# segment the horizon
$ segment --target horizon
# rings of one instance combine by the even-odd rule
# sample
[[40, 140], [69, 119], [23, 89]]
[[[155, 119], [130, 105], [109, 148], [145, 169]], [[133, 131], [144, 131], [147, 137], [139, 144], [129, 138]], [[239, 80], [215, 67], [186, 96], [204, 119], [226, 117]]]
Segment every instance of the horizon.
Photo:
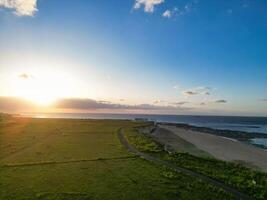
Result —
[[238, 0], [234, 2], [183, 0], [172, 1], [168, 0], [134, 0], [111, 2], [103, 1], [65, 1], [55, 0], [51, 1], [29, 0], [0, 0], [0, 81], [0, 112], [15, 113], [35, 112], [60, 113], [68, 112], [73, 113], [140, 114], [214, 116], [267, 117], [267, 53], [266, 49], [267, 39], [267, 3], [260, 1]]
[[[9, 115], [26, 117], [37, 118], [59, 118], [55, 116], [59, 115], [63, 117], [58, 117], [61, 118], [67, 118], [72, 115], [77, 115], [77, 119], [84, 119], [79, 117], [79, 116], [86, 115], [90, 116], [91, 115], [102, 115], [100, 116], [108, 115], [106, 116], [110, 115], [135, 116], [173, 116], [184, 117], [182, 116], [189, 117], [212, 117], [241, 118], [267, 118], [267, 116], [263, 116], [259, 115], [258, 116], [252, 115], [228, 115], [198, 114], [167, 114], [147, 113], [149, 114], [143, 113], [138, 113], [128, 112], [130, 113], [124, 112], [109, 112], [111, 113], [105, 112], [58, 112], [52, 111], [54, 112], [0, 112], [1, 114], [5, 114]], [[84, 118], [87, 119], [95, 119], [93, 118]]]

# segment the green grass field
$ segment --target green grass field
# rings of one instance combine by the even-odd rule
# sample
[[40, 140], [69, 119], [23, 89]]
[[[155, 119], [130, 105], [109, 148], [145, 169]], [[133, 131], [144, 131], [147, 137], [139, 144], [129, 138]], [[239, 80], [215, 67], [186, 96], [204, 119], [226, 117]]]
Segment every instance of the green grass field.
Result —
[[[153, 164], [126, 151], [117, 138], [117, 132], [120, 127], [125, 127], [129, 129], [136, 126], [145, 125], [139, 122], [107, 120], [78, 120], [56, 119], [38, 119], [1, 117], [0, 126], [0, 200], [32, 200], [36, 199], [45, 200], [84, 200], [97, 199], [101, 200], [108, 199], [188, 199], [234, 199], [233, 197], [222, 190], [190, 176], [174, 172], [169, 169]], [[149, 147], [143, 146], [148, 149], [159, 147]], [[155, 149], [156, 152], [161, 150]]]
[[200, 157], [185, 153], [183, 151], [172, 154], [168, 154], [164, 149], [164, 147], [145, 134], [143, 134], [135, 128], [129, 128], [125, 131], [129, 142], [138, 150], [160, 158], [163, 160], [166, 160], [176, 165], [199, 173], [217, 180], [219, 180], [230, 186], [239, 190], [248, 195], [254, 199], [258, 199], [262, 200], [267, 199], [267, 174], [259, 171], [252, 170], [240, 164], [218, 160], [211, 157]]

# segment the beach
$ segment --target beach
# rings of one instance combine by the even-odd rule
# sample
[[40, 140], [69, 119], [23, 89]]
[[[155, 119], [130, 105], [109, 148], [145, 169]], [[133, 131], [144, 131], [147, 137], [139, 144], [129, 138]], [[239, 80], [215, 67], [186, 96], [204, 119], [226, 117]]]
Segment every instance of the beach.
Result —
[[[193, 151], [197, 154], [205, 152], [215, 158], [227, 161], [233, 161], [245, 164], [247, 166], [254, 168], [260, 169], [267, 172], [267, 151], [242, 142], [236, 140], [201, 132], [196, 131], [188, 130], [174, 126], [168, 125], [159, 125], [160, 130], [156, 135], [156, 139], [166, 145], [176, 150], [181, 150], [181, 139], [192, 145], [191, 148], [183, 148], [184, 151], [190, 151], [187, 153], [192, 153], [190, 149], [194, 149]], [[162, 132], [163, 130], [168, 131], [168, 135], [166, 132]], [[160, 137], [159, 135], [165, 135]]]

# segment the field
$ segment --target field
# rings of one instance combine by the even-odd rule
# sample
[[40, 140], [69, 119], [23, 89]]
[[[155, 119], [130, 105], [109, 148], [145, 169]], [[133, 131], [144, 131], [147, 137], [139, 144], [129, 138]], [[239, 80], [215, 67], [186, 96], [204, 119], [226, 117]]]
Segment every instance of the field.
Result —
[[239, 164], [232, 162], [227, 162], [216, 159], [205, 155], [201, 157], [182, 152], [178, 152], [169, 154], [165, 151], [163, 146], [155, 141], [149, 136], [147, 134], [143, 134], [140, 130], [131, 128], [126, 130], [126, 135], [129, 142], [135, 146], [135, 148], [142, 152], [149, 154], [172, 163], [177, 166], [185, 168], [204, 175], [213, 179], [218, 180], [231, 187], [239, 190], [237, 191], [241, 191], [254, 199], [267, 199], [267, 174], [262, 172], [253, 170], [246, 167], [241, 164]]
[[[14, 118], [7, 116], [1, 116], [0, 121], [0, 200], [22, 200], [27, 199], [53, 200], [61, 200], [121, 199], [235, 199], [232, 195], [227, 193], [221, 189], [200, 180], [191, 176], [176, 172], [164, 167], [145, 160], [128, 152], [120, 142], [117, 136], [118, 131], [122, 126], [129, 131], [136, 130], [132, 128], [134, 127], [146, 125], [139, 122], [108, 120], [79, 120]], [[156, 153], [161, 151], [160, 147], [144, 143], [144, 151], [154, 149]]]

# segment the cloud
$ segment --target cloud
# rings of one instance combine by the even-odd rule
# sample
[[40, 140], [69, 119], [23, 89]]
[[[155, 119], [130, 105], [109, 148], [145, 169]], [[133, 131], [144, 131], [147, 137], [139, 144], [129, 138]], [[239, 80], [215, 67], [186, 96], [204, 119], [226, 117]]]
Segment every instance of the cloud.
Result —
[[263, 98], [265, 99], [260, 99], [260, 101], [267, 102], [267, 98]]
[[194, 4], [198, 3], [195, 1], [196, 2], [191, 2], [187, 3], [184, 7], [184, 12], [191, 12], [192, 8], [193, 8]]
[[164, 103], [166, 101], [162, 100], [156, 100], [152, 103], [155, 104]]
[[199, 92], [191, 91], [183, 91], [183, 93], [182, 91], [183, 95], [188, 96], [197, 95], [198, 93]]
[[[102, 101], [98, 101], [91, 99], [90, 99], [68, 98], [70, 99], [61, 99], [56, 102], [54, 106], [55, 108], [60, 109], [66, 109], [87, 110], [170, 110], [177, 109], [177, 106], [160, 106], [149, 104], [127, 105], [129, 104], [117, 104], [110, 102]], [[184, 108], [179, 108], [182, 109], [186, 109]]]
[[227, 103], [227, 101], [222, 99], [220, 100], [216, 100], [215, 103]]
[[144, 11], [149, 13], [153, 13], [154, 12], [154, 8], [156, 5], [160, 5], [160, 4], [164, 3], [164, 0], [135, 0], [134, 9], [138, 9], [142, 7], [140, 6], [144, 6]]
[[211, 87], [207, 86], [201, 86], [194, 88], [194, 90], [200, 92], [198, 93], [203, 93], [207, 92], [212, 89]]
[[37, 0], [0, 0], [0, 7], [9, 8], [7, 9], [15, 10], [12, 12], [18, 16], [32, 16], [38, 11], [37, 6]]
[[58, 112], [99, 112], [130, 113], [174, 113], [188, 111], [194, 109], [189, 107], [183, 107], [182, 104], [178, 105], [165, 105], [141, 104], [134, 105], [113, 103], [108, 101], [99, 101], [92, 99], [70, 98], [65, 98], [59, 99], [50, 106], [44, 107], [35, 104], [31, 101], [15, 97], [0, 97], [0, 112], [8, 112], [12, 113], [27, 112], [43, 112], [45, 108], [47, 111]]
[[15, 112], [19, 110], [22, 110], [33, 109], [34, 106], [28, 101], [25, 100], [20, 98], [14, 97], [0, 97], [0, 111], [9, 112]]
[[111, 102], [107, 101], [98, 101], [91, 99], [84, 99], [74, 98], [70, 98], [68, 99], [61, 99], [56, 102], [54, 106], [55, 108], [66, 109], [82, 109], [86, 110], [93, 109], [103, 109], [110, 108], [115, 109], [124, 107], [119, 104], [112, 104]]
[[186, 101], [180, 101], [182, 102], [178, 102], [170, 103], [173, 105], [182, 105], [190, 103]]
[[25, 73], [23, 73], [18, 76], [18, 77], [22, 79], [29, 79], [34, 77], [35, 76]]
[[75, 99], [62, 99], [57, 102], [54, 106], [55, 109], [70, 110], [76, 110], [76, 112], [82, 111], [86, 111], [107, 112], [112, 112], [116, 113], [121, 112], [127, 113], [128, 112], [151, 113], [180, 112], [191, 110], [192, 108], [188, 107], [184, 107], [176, 105], [177, 106], [168, 105], [170, 106], [162, 106], [150, 104], [142, 104], [132, 105], [126, 104], [104, 103], [91, 99], [77, 99], [73, 98]]
[[207, 86], [201, 86], [197, 88], [200, 90], [211, 90], [211, 87]]
[[169, 10], [165, 10], [167, 11], [163, 12], [162, 16], [166, 18], [170, 18], [172, 16], [172, 12]]
[[182, 7], [180, 8], [174, 7], [171, 12], [172, 16], [173, 15], [179, 16], [184, 15], [191, 12], [192, 10], [198, 2], [199, 1], [194, 0], [196, 1], [191, 1], [186, 4]]
[[170, 10], [170, 9], [165, 10], [162, 15], [162, 17], [169, 18], [170, 18], [175, 15], [179, 15], [180, 10], [176, 7], [174, 7], [174, 8]]
[[206, 86], [200, 86], [198, 87], [197, 87], [183, 91], [182, 92], [183, 95], [185, 96], [200, 95], [198, 94], [203, 95], [211, 95], [210, 90], [213, 88]]

